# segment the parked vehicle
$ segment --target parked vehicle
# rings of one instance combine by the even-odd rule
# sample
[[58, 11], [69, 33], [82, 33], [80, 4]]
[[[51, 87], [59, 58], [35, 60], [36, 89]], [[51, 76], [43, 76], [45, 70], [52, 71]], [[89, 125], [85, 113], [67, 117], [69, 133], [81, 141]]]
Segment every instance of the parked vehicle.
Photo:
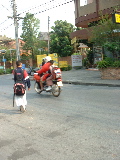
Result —
[[33, 67], [30, 66], [30, 67], [24, 69], [27, 71], [28, 75], [29, 75], [33, 76], [34, 74]]
[[44, 91], [47, 92], [51, 93], [54, 95], [52, 96], [58, 97], [60, 95], [61, 91], [61, 86], [63, 86], [62, 81], [62, 77], [60, 68], [56, 67], [54, 69], [54, 73], [55, 75], [53, 81], [52, 79], [53, 82], [52, 89], [48, 91], [46, 90], [48, 86], [46, 84], [46, 80], [43, 84], [44, 89], [41, 91], [41, 87], [39, 81], [40, 83], [40, 80], [36, 78], [39, 77], [35, 75], [38, 75], [38, 73], [34, 73], [34, 78], [35, 82], [34, 87], [35, 91], [40, 94], [40, 93]]

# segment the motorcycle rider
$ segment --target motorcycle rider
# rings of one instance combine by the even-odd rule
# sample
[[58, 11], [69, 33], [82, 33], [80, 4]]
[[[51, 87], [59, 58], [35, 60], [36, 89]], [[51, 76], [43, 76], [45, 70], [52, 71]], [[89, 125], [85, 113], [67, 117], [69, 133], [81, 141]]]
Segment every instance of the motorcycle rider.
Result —
[[[46, 56], [48, 57], [45, 57], [44, 62], [45, 60], [45, 63], [40, 70], [37, 71], [37, 72], [40, 76], [40, 80], [41, 92], [43, 89], [43, 83], [47, 78], [47, 77], [51, 76], [52, 72], [52, 66], [54, 62], [53, 59], [52, 61], [50, 56]], [[48, 88], [45, 90], [48, 91], [52, 88], [51, 87], [48, 82], [49, 87], [48, 85]]]
[[45, 63], [45, 58], [43, 58], [42, 61], [42, 67]]

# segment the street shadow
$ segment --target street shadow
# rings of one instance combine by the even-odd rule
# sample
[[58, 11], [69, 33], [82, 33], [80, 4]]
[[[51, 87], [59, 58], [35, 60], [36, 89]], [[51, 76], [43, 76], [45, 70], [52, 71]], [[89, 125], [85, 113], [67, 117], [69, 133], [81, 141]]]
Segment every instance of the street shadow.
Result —
[[10, 115], [17, 114], [21, 114], [21, 112], [20, 111], [16, 109], [17, 110], [13, 109], [9, 110], [10, 109], [0, 109], [0, 113], [9, 114]]
[[51, 93], [45, 93], [47, 92], [40, 93], [40, 94], [35, 92], [33, 95], [33, 93], [29, 93], [29, 96], [27, 96], [27, 101], [30, 97], [30, 99], [39, 98], [51, 98], [51, 96], [54, 97]]

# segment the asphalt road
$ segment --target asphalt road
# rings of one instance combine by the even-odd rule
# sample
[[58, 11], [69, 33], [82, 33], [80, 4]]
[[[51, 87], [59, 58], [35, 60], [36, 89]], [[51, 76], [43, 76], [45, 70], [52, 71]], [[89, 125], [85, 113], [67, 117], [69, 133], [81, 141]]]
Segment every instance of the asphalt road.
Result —
[[1, 83], [0, 86], [0, 130], [0, 160], [120, 160], [120, 102], [119, 104], [120, 96], [120, 88], [115, 87], [97, 86], [84, 86], [78, 85], [66, 84], [62, 87], [62, 91], [60, 97], [55, 97], [48, 93], [37, 94], [34, 90], [34, 81], [30, 82], [32, 83], [31, 90], [27, 93], [27, 97], [28, 103], [27, 112], [22, 114], [18, 111], [17, 107], [12, 108], [13, 81], [11, 75], [2, 75], [0, 78]]

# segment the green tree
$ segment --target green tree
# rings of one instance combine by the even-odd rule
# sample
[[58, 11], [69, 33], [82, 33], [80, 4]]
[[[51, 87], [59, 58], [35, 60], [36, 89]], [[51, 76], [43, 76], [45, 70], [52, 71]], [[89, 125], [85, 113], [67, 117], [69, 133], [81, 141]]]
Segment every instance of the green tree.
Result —
[[59, 58], [60, 57], [71, 56], [73, 51], [73, 46], [71, 46], [71, 44], [70, 33], [74, 31], [74, 26], [72, 24], [68, 23], [67, 22], [67, 21], [58, 20], [53, 23], [56, 25], [51, 27], [53, 30], [50, 35], [50, 52], [53, 53], [58, 53]]
[[[39, 26], [40, 22], [39, 19], [36, 19], [33, 14], [29, 13], [28, 12], [24, 18], [22, 25], [22, 29], [23, 33], [22, 32], [21, 37], [22, 39], [25, 43], [23, 47], [24, 50], [26, 50], [26, 54], [27, 54], [29, 49], [31, 51], [31, 55], [34, 60], [35, 55], [39, 52], [38, 47], [39, 49], [40, 40], [36, 37], [38, 37], [39, 30]], [[29, 54], [28, 56], [30, 56]]]
[[120, 35], [119, 37], [120, 29], [120, 24], [113, 23], [112, 18], [109, 18], [107, 15], [106, 17], [102, 17], [102, 18], [96, 26], [92, 27], [92, 33], [91, 31], [90, 41], [94, 43], [96, 45], [102, 45], [100, 46], [104, 47], [113, 54], [114, 57], [116, 57], [116, 52], [119, 52], [120, 50]]
[[39, 49], [38, 48], [39, 52], [38, 54], [42, 55], [43, 54], [47, 54], [49, 52], [47, 51], [46, 50], [46, 49], [48, 46], [47, 42], [44, 40], [40, 40], [38, 41]]

